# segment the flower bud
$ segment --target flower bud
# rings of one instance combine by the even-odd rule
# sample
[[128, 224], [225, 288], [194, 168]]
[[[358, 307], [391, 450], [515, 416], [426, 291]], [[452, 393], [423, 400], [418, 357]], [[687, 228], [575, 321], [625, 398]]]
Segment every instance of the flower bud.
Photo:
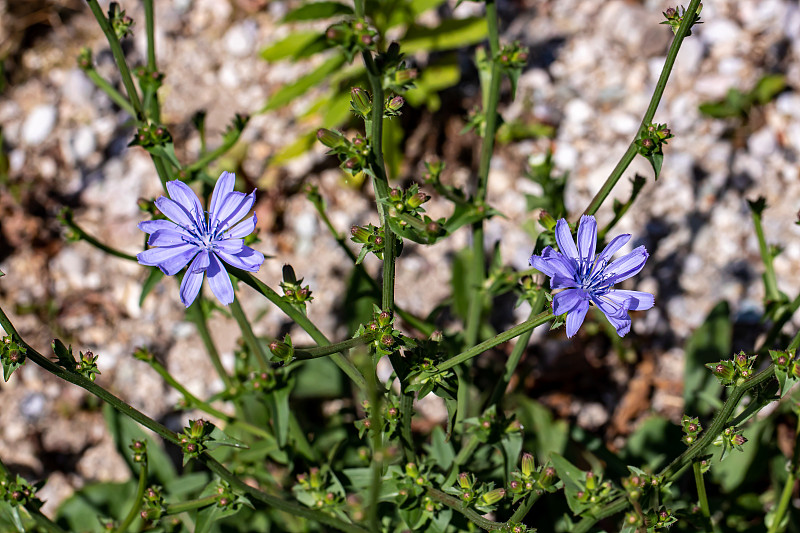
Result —
[[470, 475], [465, 472], [461, 472], [458, 477], [458, 482], [460, 487], [465, 490], [470, 490], [472, 487], [472, 481]]
[[412, 210], [417, 208], [430, 199], [430, 197], [423, 193], [419, 192], [408, 199], [406, 203]]
[[488, 505], [492, 505], [502, 500], [505, 496], [505, 489], [501, 488], [497, 488], [485, 493], [482, 497], [484, 503]]
[[335, 148], [341, 145], [345, 138], [340, 133], [324, 128], [320, 128], [317, 132], [317, 139], [324, 145], [330, 148]]
[[590, 471], [586, 473], [586, 486], [587, 490], [591, 491], [595, 489], [597, 487], [595, 474], [591, 471]]
[[386, 106], [387, 111], [391, 113], [397, 113], [403, 106], [405, 101], [403, 97], [398, 95], [388, 100]]
[[352, 110], [363, 117], [369, 116], [372, 106], [370, 95], [365, 91], [358, 87], [353, 87], [351, 90], [351, 106]]
[[535, 463], [533, 455], [529, 453], [523, 453], [521, 460], [521, 470], [524, 477], [530, 477], [535, 470]]

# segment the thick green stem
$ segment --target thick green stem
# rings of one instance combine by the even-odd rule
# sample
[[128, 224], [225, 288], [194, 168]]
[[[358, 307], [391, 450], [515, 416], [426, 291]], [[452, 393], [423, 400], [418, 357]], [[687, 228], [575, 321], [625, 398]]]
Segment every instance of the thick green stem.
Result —
[[434, 488], [428, 488], [427, 493], [431, 498], [449, 507], [453, 510], [461, 514], [483, 530], [488, 531], [499, 531], [504, 529], [506, 523], [500, 522], [496, 522], [485, 518], [472, 509], [464, 507], [463, 502], [454, 496], [453, 496]]
[[88, 4], [100, 27], [106, 37], [118, 68], [130, 102], [133, 109], [135, 118], [140, 121], [145, 119], [144, 110], [124, 55], [121, 44], [97, 0], [88, 0]]
[[470, 435], [466, 443], [463, 444], [453, 462], [453, 467], [456, 468], [466, 463], [481, 443], [475, 435]]
[[[489, 50], [491, 69], [488, 93], [485, 97], [485, 130], [482, 142], [474, 202], [476, 206], [484, 207], [487, 195], [489, 172], [497, 126], [499, 97], [502, 75], [498, 57], [499, 49], [499, 24], [495, 0], [486, 0], [486, 15], [488, 30]], [[469, 279], [470, 298], [465, 330], [465, 342], [467, 346], [474, 345], [478, 339], [484, 305], [485, 258], [483, 220], [472, 224], [472, 252]]]
[[781, 309], [775, 318], [773, 324], [759, 348], [757, 349], [756, 353], [761, 353], [772, 345], [773, 341], [777, 338], [782, 328], [791, 318], [800, 306], [800, 293], [788, 306]]
[[517, 509], [512, 515], [508, 521], [508, 522], [515, 523], [521, 522], [527, 515], [532, 507], [538, 500], [541, 496], [543, 492], [536, 491], [531, 494], [528, 497]]
[[231, 312], [239, 327], [246, 343], [254, 357], [256, 358], [261, 369], [265, 370], [269, 368], [270, 357], [259, 339], [255, 335], [250, 324], [237, 298], [230, 305]]
[[698, 494], [698, 499], [702, 515], [708, 520], [709, 531], [716, 531], [717, 529], [712, 520], [702, 470], [702, 466], [699, 461], [695, 461], [692, 463], [695, 482]]
[[496, 346], [523, 334], [552, 319], [553, 317], [552, 311], [544, 311], [536, 316], [469, 349], [451, 358], [436, 366], [441, 371], [447, 370], [480, 354]]
[[131, 261], [138, 262], [136, 256], [123, 252], [101, 242], [97, 239], [90, 235], [85, 231], [75, 222], [72, 210], [68, 208], [64, 208], [61, 213], [61, 220], [71, 229], [75, 232], [80, 239], [108, 254], [119, 258]]
[[122, 523], [115, 529], [115, 533], [125, 533], [138, 515], [143, 502], [144, 495], [147, 485], [148, 468], [146, 460], [140, 464], [139, 478], [137, 486], [137, 491], [134, 497], [133, 504], [131, 508]]
[[[4, 311], [0, 307], [0, 327], [17, 342], [27, 350], [26, 356], [28, 360], [59, 378], [78, 386], [107, 403], [124, 415], [161, 436], [164, 440], [176, 445], [180, 445], [181, 436], [140, 412], [103, 388], [79, 374], [67, 370], [57, 365], [28, 345], [20, 336]], [[238, 491], [246, 493], [261, 503], [287, 513], [328, 525], [348, 533], [365, 533], [365, 529], [357, 525], [349, 523], [324, 513], [283, 499], [246, 484], [230, 472], [220, 463], [207, 454], [203, 454], [196, 459], [203, 464]]]
[[190, 165], [186, 166], [185, 170], [190, 173], [198, 171], [204, 168], [212, 162], [223, 155], [232, 148], [232, 146], [239, 140], [241, 133], [237, 128], [237, 134], [226, 138], [225, 142], [217, 148], [209, 152], [205, 153], [196, 161]]
[[778, 533], [786, 529], [780, 526], [788, 510], [791, 503], [792, 495], [797, 478], [798, 467], [800, 464], [800, 420], [798, 420], [796, 430], [794, 451], [785, 483], [771, 524], [767, 533]]
[[[648, 107], [641, 122], [642, 126], [653, 121], [654, 116], [663, 95], [669, 77], [683, 40], [689, 33], [701, 0], [692, 0], [683, 16], [683, 21], [676, 34], [669, 49], [666, 60]], [[635, 143], [639, 133], [638, 129], [636, 135], [623, 156], [603, 185], [584, 212], [587, 215], [594, 215], [613, 189], [633, 159], [638, 151]]]
[[213, 504], [217, 504], [218, 500], [218, 494], [205, 497], [167, 505], [165, 512], [168, 515], [172, 515], [203, 508]]
[[[145, 21], [147, 41], [147, 70], [152, 73], [157, 72], [155, 45], [155, 18], [153, 0], [144, 0]], [[144, 100], [148, 103], [149, 118], [157, 123], [160, 122], [160, 108], [156, 91], [147, 88]]]
[[[234, 268], [229, 268], [229, 272], [237, 278], [264, 296], [311, 336], [318, 345], [323, 346], [331, 344], [322, 332], [309, 320], [307, 316], [292, 306], [273, 290], [250, 273]], [[366, 381], [364, 377], [352, 363], [340, 353], [331, 355], [330, 359], [361, 389], [365, 389]]]
[[374, 336], [370, 334], [366, 334], [358, 337], [349, 339], [341, 342], [324, 346], [319, 346], [314, 348], [294, 349], [294, 356], [295, 360], [308, 360], [328, 356], [337, 353], [346, 351], [356, 347], [365, 345], [374, 340]]

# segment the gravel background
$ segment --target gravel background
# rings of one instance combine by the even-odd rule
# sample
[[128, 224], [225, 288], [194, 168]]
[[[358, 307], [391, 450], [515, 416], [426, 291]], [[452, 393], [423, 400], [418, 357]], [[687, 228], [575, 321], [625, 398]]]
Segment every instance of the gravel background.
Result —
[[[792, 297], [800, 290], [800, 228], [794, 224], [800, 203], [800, 6], [796, 0], [709, 0], [701, 13], [704, 21], [685, 42], [656, 117], [674, 132], [658, 183], [645, 159], [637, 158], [626, 174], [648, 176], [648, 184], [617, 230], [635, 234], [631, 245], [646, 244], [652, 258], [634, 286], [656, 294], [656, 308], [635, 318], [630, 348], [639, 354], [639, 364], [621, 368], [606, 344], [580, 355], [586, 369], [606, 367], [616, 386], [615, 393], [586, 398], [552, 387], [536, 397], [586, 427], [605, 430], [610, 443], [629, 432], [640, 417], [653, 410], [674, 418], [681, 416], [682, 342], [720, 299], [728, 299], [741, 327], [758, 329], [748, 318], [762, 309], [762, 266], [746, 200], [764, 196], [769, 204], [763, 220], [768, 241], [786, 247], [774, 264], [780, 288]], [[108, 257], [84, 243], [65, 244], [56, 216], [62, 205], [73, 206], [80, 225], [100, 239], [132, 254], [142, 249], [137, 198], [158, 196], [161, 188], [149, 158], [142, 149], [125, 147], [133, 135], [127, 118], [75, 65], [80, 47], [91, 46], [99, 72], [116, 82], [111, 54], [85, 3], [77, 0], [16, 2], [0, 0], [0, 55], [6, 55], [8, 85], [0, 98], [0, 119], [11, 178], [0, 186], [0, 269], [8, 275], [0, 281], [0, 301], [26, 339], [45, 354], [54, 336], [100, 355], [100, 383], [153, 417], [165, 417], [178, 399], [145, 364], [131, 358], [134, 347], [145, 344], [166, 361], [172, 375], [199, 396], [222, 388], [184, 316], [173, 281], [162, 282], [141, 309], [137, 302], [146, 271], [135, 264]], [[317, 184], [329, 205], [334, 225], [344, 233], [354, 223], [378, 222], [369, 191], [351, 188], [321, 147], [279, 169], [268, 165], [269, 157], [315, 122], [294, 119], [314, 100], [306, 97], [275, 113], [256, 114], [275, 90], [312, 68], [310, 64], [268, 64], [257, 56], [259, 49], [287, 35], [294, 27], [277, 24], [293, 3], [258, 0], [165, 0], [157, 3], [158, 66], [165, 72], [163, 116], [183, 162], [196, 159], [200, 142], [191, 127], [191, 116], [206, 109], [209, 141], [214, 147], [234, 112], [254, 114], [237, 155], [240, 176], [259, 189], [260, 250], [275, 257], [264, 264], [258, 277], [277, 288], [282, 263], [290, 262], [315, 292], [309, 315], [331, 338], [346, 334], [335, 312], [349, 265], [300, 191], [303, 183]], [[488, 242], [500, 241], [504, 262], [524, 270], [534, 241], [521, 227], [538, 215], [527, 211], [523, 193], [536, 192], [531, 182], [521, 178], [527, 161], [552, 147], [558, 168], [570, 173], [566, 203], [573, 218], [588, 204], [632, 139], [659, 75], [672, 33], [659, 23], [668, 4], [660, 1], [521, 0], [500, 2], [506, 40], [518, 39], [532, 48], [531, 63], [520, 79], [517, 100], [501, 107], [505, 120], [542, 121], [557, 126], [554, 140], [527, 140], [500, 148], [491, 170], [488, 200], [507, 216], [487, 223]], [[42, 494], [49, 514], [62, 498], [88, 481], [123, 479], [128, 471], [114, 449], [98, 411], [87, 408], [86, 395], [29, 365], [0, 387], [0, 458], [30, 478], [50, 477]], [[438, 114], [410, 110], [408, 150], [415, 155], [398, 178], [421, 180], [421, 157], [436, 152], [449, 163], [445, 180], [464, 184], [477, 158], [478, 138], [458, 134], [468, 109], [478, 103], [474, 75], [468, 72]], [[448, 261], [468, 240], [463, 230], [445, 244], [426, 249], [409, 245], [398, 263], [398, 303], [424, 315], [450, 293]], [[788, 89], [742, 121], [711, 120], [698, 113], [699, 103], [722, 98], [731, 87], [747, 91], [766, 73], [785, 73]], [[563, 335], [534, 335], [543, 348], [527, 355], [531, 374], [521, 373], [523, 385], [531, 387], [564, 346]], [[285, 318], [244, 289], [240, 297], [259, 334], [274, 336]], [[144, 18], [138, 2], [123, 5], [137, 23], [128, 56], [135, 65], [145, 56]], [[218, 319], [212, 332], [228, 365], [238, 332], [234, 323]], [[478, 13], [479, 4], [451, 2], [441, 14], [462, 17]], [[428, 212], [434, 217], [450, 214], [447, 204], [434, 197]], [[435, 404], [419, 407], [432, 424], [442, 414]], [[601, 225], [612, 216], [607, 205], [597, 214]], [[614, 193], [624, 200], [630, 192], [624, 182]], [[377, 273], [379, 264], [371, 258], [366, 267]]]

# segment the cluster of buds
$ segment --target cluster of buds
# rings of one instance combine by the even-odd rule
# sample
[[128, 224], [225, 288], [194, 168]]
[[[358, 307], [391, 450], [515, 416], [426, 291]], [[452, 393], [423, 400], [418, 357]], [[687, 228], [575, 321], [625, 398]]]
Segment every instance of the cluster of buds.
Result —
[[461, 472], [457, 478], [458, 483], [458, 487], [451, 487], [446, 491], [459, 497], [465, 507], [471, 507], [482, 513], [486, 513], [494, 511], [496, 506], [506, 495], [506, 491], [502, 488], [494, 488], [493, 483], [478, 483], [475, 475], [471, 473]]
[[667, 140], [674, 137], [671, 133], [666, 124], [658, 124], [650, 123], [643, 126], [636, 141], [640, 155], [649, 156], [663, 153], [663, 145], [667, 144]]
[[383, 202], [388, 205], [391, 215], [395, 216], [400, 213], [406, 213], [417, 217], [426, 210], [421, 206], [431, 198], [419, 190], [419, 184], [413, 184], [407, 190], [402, 190], [398, 188], [394, 188], [390, 190], [388, 198]]
[[504, 434], [519, 433], [522, 429], [521, 424], [516, 420], [511, 420], [502, 414], [498, 415], [496, 411], [496, 406], [491, 406], [477, 418], [469, 419], [465, 422], [471, 423], [470, 430], [480, 442], [496, 442], [500, 440]]
[[147, 347], [141, 346], [134, 350], [133, 355], [135, 359], [149, 363], [155, 361], [155, 356]]
[[366, 226], [361, 226], [355, 225], [351, 227], [351, 240], [355, 243], [363, 245], [357, 257], [356, 264], [361, 263], [367, 254], [371, 252], [375, 254], [377, 258], [383, 260], [383, 253], [385, 245], [385, 232], [383, 227], [377, 227], [370, 223]]
[[280, 282], [280, 286], [284, 294], [284, 300], [302, 311], [305, 311], [306, 303], [313, 300], [312, 293], [308, 285], [302, 286], [303, 278], [297, 279], [294, 270], [291, 265], [285, 264], [282, 270], [284, 280]]
[[213, 424], [203, 419], [189, 420], [189, 426], [185, 427], [180, 439], [180, 445], [184, 454], [184, 460], [186, 461], [190, 458], [198, 457], [206, 448], [206, 441], [209, 441], [210, 435], [214, 428]]
[[664, 529], [668, 528], [676, 522], [677, 522], [677, 519], [668, 508], [663, 507], [658, 510], [647, 513], [644, 519], [644, 526], [649, 532], [657, 529]]
[[501, 68], [505, 70], [520, 70], [526, 66], [529, 56], [529, 49], [521, 45], [519, 41], [515, 41], [514, 43], [503, 46], [495, 59], [499, 62]]
[[334, 509], [341, 506], [344, 502], [344, 499], [340, 489], [333, 481], [329, 481], [328, 471], [314, 467], [310, 469], [308, 473], [302, 473], [297, 476], [297, 483], [292, 489], [299, 501], [310, 507], [322, 509]]
[[[437, 160], [424, 161], [425, 170], [423, 178], [426, 184], [434, 185], [440, 183], [441, 175], [444, 170], [446, 165], [445, 162]], [[798, 215], [800, 219], [800, 213]]]
[[[422, 399], [439, 386], [447, 388], [448, 380], [454, 375], [448, 370], [443, 371], [438, 369], [434, 360], [429, 357], [421, 357], [418, 362], [413, 365], [407, 377], [408, 384], [406, 387], [406, 392], [416, 392], [418, 399]], [[441, 333], [435, 331], [434, 335], [441, 336]]]
[[149, 69], [143, 66], [136, 69], [135, 73], [139, 83], [139, 85], [143, 91], [150, 91], [154, 93], [161, 87], [164, 77], [163, 73], [156, 70]]
[[270, 342], [268, 346], [274, 357], [283, 364], [288, 364], [293, 360], [294, 356], [294, 347], [293, 347], [290, 335], [286, 333], [283, 341], [276, 339]]
[[508, 533], [522, 533], [535, 532], [535, 529], [530, 529], [523, 524], [515, 522], [507, 522], [501, 531]]
[[756, 355], [748, 356], [742, 351], [735, 355], [734, 359], [705, 364], [719, 380], [722, 385], [729, 386], [733, 385], [737, 386], [742, 384], [752, 377], [754, 371], [753, 367], [756, 359]]
[[682, 418], [682, 427], [684, 435], [681, 440], [685, 444], [689, 446], [695, 443], [699, 434], [702, 430], [702, 427], [697, 417], [692, 418], [684, 414]]
[[743, 445], [748, 441], [743, 435], [741, 430], [733, 426], [727, 428], [720, 434], [716, 438], [713, 442], [714, 446], [719, 446], [723, 447], [722, 458], [726, 455], [728, 450], [732, 449], [736, 449], [739, 451], [743, 451]]
[[405, 465], [404, 471], [404, 475], [400, 475], [398, 481], [398, 505], [405, 507], [415, 504], [415, 506], [425, 500], [424, 506], [429, 513], [439, 509], [439, 505], [432, 501], [428, 502], [429, 498], [426, 495], [426, 489], [430, 484], [425, 471], [421, 471], [416, 463], [410, 462]]
[[[269, 392], [277, 388], [279, 383], [277, 375], [273, 372], [262, 371], [257, 373], [252, 374], [245, 384], [245, 388], [249, 391], [260, 393], [261, 392]], [[276, 354], [274, 350], [272, 354]]]
[[233, 492], [229, 484], [225, 481], [221, 481], [219, 486], [216, 488], [217, 502], [217, 506], [222, 508], [226, 508], [236, 501], [236, 496]]
[[359, 53], [366, 50], [371, 50], [375, 48], [377, 32], [369, 27], [367, 23], [362, 19], [357, 19], [338, 23], [330, 27], [326, 30], [325, 35], [329, 43], [341, 47], [350, 61]]
[[13, 482], [8, 478], [0, 480], [0, 500], [4, 501], [12, 506], [28, 506], [34, 509], [39, 509], [43, 503], [36, 497], [36, 493], [43, 484], [43, 482], [32, 485], [18, 474]]
[[529, 453], [524, 453], [521, 458], [520, 465], [520, 470], [512, 472], [512, 479], [509, 483], [509, 491], [513, 496], [513, 504], [532, 493], [541, 494], [544, 492], [555, 492], [557, 479], [556, 471], [554, 467], [547, 465], [537, 468], [535, 462], [533, 455]]
[[111, 2], [108, 11], [108, 20], [118, 39], [122, 39], [127, 36], [132, 35], [132, 29], [134, 22], [132, 18], [126, 15], [125, 11], [121, 9], [119, 3], [115, 2]]
[[132, 458], [133, 462], [140, 464], [147, 464], [147, 442], [142, 440], [133, 440], [129, 447], [133, 453]]
[[404, 344], [404, 338], [400, 331], [393, 328], [394, 321], [394, 317], [392, 313], [380, 310], [377, 306], [374, 306], [373, 319], [368, 323], [357, 331], [357, 335], [369, 334], [374, 339], [370, 345], [377, 357], [382, 357], [393, 353]]
[[[675, 8], [668, 8], [663, 14], [667, 20], [661, 22], [660, 24], [669, 25], [675, 35], [677, 33], [679, 28], [683, 21], [686, 10], [682, 6], [678, 6]], [[702, 2], [698, 7], [693, 17], [690, 28], [696, 24], [703, 24], [700, 21], [700, 13], [703, 7]], [[691, 28], [687, 34], [688, 35], [692, 35]]]
[[[383, 424], [382, 432], [386, 439], [392, 439], [400, 435], [399, 427], [400, 417], [400, 411], [397, 402], [392, 398], [387, 401], [381, 403], [381, 417]], [[373, 407], [369, 401], [365, 400], [361, 403], [365, 413], [365, 418], [355, 421], [355, 425], [359, 432], [359, 439], [363, 437], [367, 430], [371, 429], [372, 423], [372, 411]]]
[[609, 481], [603, 481], [602, 474], [596, 474], [592, 471], [585, 472], [585, 478], [582, 484], [582, 488], [577, 491], [575, 496], [578, 501], [583, 504], [594, 505], [602, 503], [616, 496], [617, 491]]
[[798, 360], [795, 352], [789, 352], [770, 350], [769, 352], [775, 368], [775, 374], [780, 386], [781, 396], [791, 387], [791, 385], [794, 381], [800, 378], [800, 360]]
[[164, 145], [171, 142], [172, 138], [169, 132], [164, 126], [152, 124], [146, 124], [139, 128], [134, 138], [129, 144], [129, 146], [142, 146], [143, 148], [147, 148]]
[[13, 340], [12, 336], [4, 336], [0, 345], [0, 358], [3, 368], [4, 380], [8, 381], [12, 373], [23, 364], [26, 358], [27, 348]]
[[621, 484], [629, 500], [634, 501], [642, 500], [641, 499], [646, 490], [660, 486], [660, 479], [637, 468], [629, 466], [631, 475], [621, 480]]
[[84, 353], [79, 351], [79, 356], [76, 371], [91, 381], [95, 381], [97, 374], [100, 374], [97, 364], [98, 356], [95, 356], [90, 350]]
[[93, 57], [92, 50], [88, 47], [82, 47], [77, 57], [77, 63], [80, 69], [86, 71], [90, 70], [94, 68], [93, 61]]
[[166, 511], [163, 494], [160, 486], [151, 486], [146, 489], [143, 496], [143, 508], [140, 513], [140, 517], [147, 522], [154, 522], [160, 519]]
[[331, 150], [327, 153], [337, 155], [340, 161], [340, 168], [352, 175], [356, 175], [367, 167], [370, 153], [370, 148], [365, 138], [360, 135], [356, 135], [351, 141], [340, 133], [329, 129], [322, 128], [317, 131], [317, 139], [324, 145]]

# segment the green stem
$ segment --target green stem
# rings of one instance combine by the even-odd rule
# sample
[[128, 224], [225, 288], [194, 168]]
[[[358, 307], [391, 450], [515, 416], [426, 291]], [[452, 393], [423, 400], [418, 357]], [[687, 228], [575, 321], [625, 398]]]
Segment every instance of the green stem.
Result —
[[178, 391], [182, 395], [187, 406], [191, 407], [195, 407], [206, 413], [216, 417], [228, 423], [232, 420], [230, 416], [216, 409], [206, 402], [202, 401], [194, 395], [175, 379], [162, 364], [154, 359], [147, 361], [153, 369], [172, 387]]
[[608, 178], [584, 212], [587, 215], [594, 215], [608, 196], [638, 152], [635, 142], [642, 126], [652, 121], [664, 92], [669, 77], [683, 40], [688, 34], [701, 0], [691, 0], [683, 16], [683, 20], [670, 46], [664, 66], [662, 70], [654, 92], [640, 126], [627, 150]]
[[447, 370], [480, 354], [496, 346], [523, 334], [552, 319], [553, 317], [552, 311], [544, 311], [536, 316], [493, 337], [457, 355], [450, 358], [436, 367], [441, 371]]
[[[195, 326], [199, 334], [207, 352], [216, 371], [220, 378], [223, 382], [228, 392], [232, 392], [234, 385], [232, 380], [222, 364], [220, 356], [209, 331], [205, 316], [202, 310], [202, 305], [191, 305], [186, 311], [186, 316]], [[198, 295], [198, 302], [202, 297], [202, 295]]]
[[40, 510], [36, 509], [27, 509], [38, 526], [42, 528], [45, 531], [52, 533], [66, 533], [62, 528], [55, 523], [49, 518], [44, 515]]
[[792, 459], [786, 481], [782, 490], [779, 502], [773, 517], [773, 520], [769, 528], [768, 533], [777, 533], [785, 529], [780, 525], [789, 508], [793, 491], [797, 478], [798, 465], [800, 464], [800, 421], [798, 421], [795, 438], [795, 445]]
[[[487, 404], [487, 407], [498, 403], [503, 396], [518, 365], [529, 343], [533, 331], [532, 329], [525, 332], [519, 336], [506, 363], [504, 373], [502, 379], [497, 382]], [[545, 300], [544, 292], [539, 292], [536, 298], [532, 303], [529, 320], [534, 318], [543, 308]]]
[[508, 522], [512, 522], [517, 523], [522, 521], [527, 515], [532, 507], [538, 500], [541, 496], [543, 492], [536, 491], [529, 495], [528, 497], [523, 503], [512, 515]]
[[[495, 0], [486, 0], [486, 15], [488, 30], [489, 51], [491, 67], [489, 86], [485, 102], [486, 106], [484, 112], [486, 121], [484, 135], [482, 142], [477, 179], [475, 201], [475, 206], [485, 206], [487, 194], [489, 172], [497, 125], [499, 97], [502, 74], [497, 55], [499, 51], [499, 24]], [[483, 219], [472, 224], [472, 253], [469, 274], [469, 283], [470, 297], [465, 329], [465, 342], [467, 346], [474, 345], [478, 340], [484, 304], [485, 257]]]
[[712, 520], [704, 481], [704, 477], [702, 471], [702, 464], [698, 461], [694, 461], [692, 464], [695, 482], [697, 488], [698, 496], [701, 512], [708, 522], [709, 531], [718, 531]]
[[776, 302], [780, 300], [780, 294], [778, 290], [776, 276], [773, 264], [773, 256], [769, 249], [764, 233], [761, 214], [757, 209], [751, 208], [751, 213], [758, 241], [761, 258], [765, 268], [764, 279], [766, 298], [769, 301]]
[[136, 117], [136, 112], [128, 99], [119, 92], [93, 68], [89, 68], [85, 70], [85, 72], [88, 78], [100, 89], [108, 95], [110, 99], [122, 109], [128, 113], [133, 117]]
[[[35, 364], [59, 378], [78, 386], [96, 396], [136, 422], [161, 436], [164, 440], [176, 445], [180, 445], [181, 436], [140, 412], [103, 388], [79, 374], [67, 370], [58, 366], [35, 350], [22, 339], [1, 307], [0, 309], [0, 326], [22, 346], [27, 350], [26, 357]], [[211, 456], [204, 454], [196, 459], [203, 464], [238, 491], [243, 492], [262, 503], [284, 512], [334, 527], [347, 533], [365, 533], [365, 529], [357, 525], [349, 523], [324, 513], [283, 499], [246, 484], [228, 470]]]
[[500, 522], [496, 522], [485, 518], [475, 511], [464, 506], [461, 500], [453, 496], [434, 488], [428, 488], [427, 493], [431, 498], [449, 507], [453, 510], [461, 514], [480, 528], [486, 531], [500, 531], [504, 529], [506, 523]]
[[241, 135], [241, 131], [237, 130], [237, 134], [226, 137], [223, 143], [215, 149], [202, 155], [198, 160], [184, 168], [187, 172], [192, 173], [200, 170], [204, 168], [209, 164], [226, 153], [237, 142]]
[[481, 443], [475, 435], [470, 435], [466, 443], [462, 445], [461, 449], [454, 459], [452, 466], [456, 468], [466, 463]]
[[217, 494], [205, 497], [167, 505], [166, 506], [165, 514], [172, 515], [199, 509], [213, 504], [217, 504], [219, 496]]
[[775, 318], [774, 322], [761, 345], [757, 350], [756, 353], [762, 353], [762, 351], [771, 346], [773, 341], [776, 339], [784, 325], [788, 322], [800, 306], [800, 293], [787, 307], [783, 307]]
[[[264, 296], [312, 337], [313, 341], [322, 346], [330, 345], [330, 341], [324, 335], [306, 316], [286, 301], [272, 289], [248, 272], [233, 268], [229, 268], [229, 272], [238, 279]], [[366, 381], [364, 377], [352, 363], [340, 353], [331, 355], [330, 359], [361, 389], [365, 389]]]
[[[690, 447], [660, 472], [657, 477], [661, 478], [663, 484], [671, 482], [678, 478], [683, 470], [690, 464], [706, 449], [727, 426], [730, 417], [737, 406], [747, 392], [774, 377], [774, 365], [770, 364], [769, 366], [741, 385], [734, 388], [720, 410], [717, 413], [707, 431]], [[573, 533], [587, 533], [597, 521], [623, 511], [629, 504], [626, 497], [621, 497], [605, 506], [596, 512], [590, 517], [586, 517], [579, 522], [573, 530]]]
[[90, 235], [85, 231], [75, 222], [72, 210], [68, 208], [64, 208], [61, 213], [61, 218], [67, 226], [71, 229], [78, 235], [80, 239], [108, 254], [123, 259], [138, 262], [136, 256], [120, 251], [99, 241], [99, 240]]
[[234, 301], [230, 304], [231, 312], [239, 327], [246, 343], [254, 357], [258, 360], [258, 363], [263, 371], [269, 368], [270, 357], [259, 340], [255, 335], [250, 324], [238, 299], [234, 298]]
[[166, 190], [166, 184], [170, 177], [163, 159], [161, 157], [150, 154], [163, 189]]
[[[148, 72], [157, 72], [155, 44], [155, 18], [153, 0], [144, 0], [145, 21], [147, 42], [147, 68]], [[149, 115], [151, 119], [157, 123], [160, 122], [160, 108], [156, 91], [152, 91], [148, 89], [145, 96], [145, 101], [149, 102]]]
[[374, 335], [366, 334], [358, 337], [349, 339], [341, 342], [324, 346], [320, 346], [312, 348], [295, 349], [294, 354], [295, 360], [306, 360], [318, 358], [341, 352], [344, 352], [356, 347], [365, 345], [374, 340]]
[[122, 81], [127, 93], [128, 98], [135, 113], [133, 114], [136, 119], [142, 121], [145, 117], [141, 102], [123, 52], [121, 44], [97, 0], [88, 0], [88, 4], [100, 27], [106, 37], [110, 47], [111, 51], [121, 75]]
[[137, 489], [133, 505], [123, 521], [115, 530], [115, 533], [125, 533], [138, 515], [143, 502], [144, 494], [147, 486], [148, 466], [146, 460], [140, 464], [140, 469]]

